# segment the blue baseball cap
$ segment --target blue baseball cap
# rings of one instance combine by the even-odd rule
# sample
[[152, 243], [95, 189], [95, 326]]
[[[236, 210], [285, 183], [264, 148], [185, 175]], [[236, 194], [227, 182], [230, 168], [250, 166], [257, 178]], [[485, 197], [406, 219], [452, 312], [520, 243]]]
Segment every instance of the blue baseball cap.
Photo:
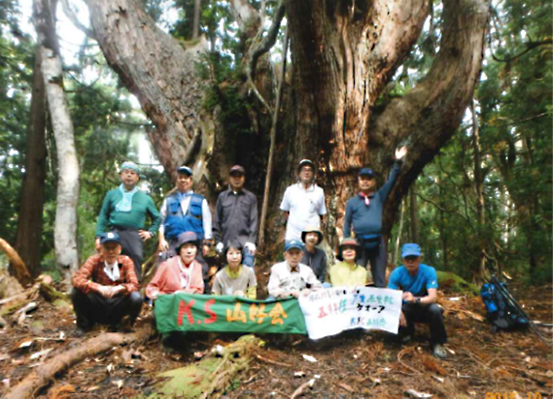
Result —
[[284, 249], [285, 252], [290, 251], [288, 250], [293, 249], [295, 248], [303, 251], [304, 250], [304, 246], [301, 240], [293, 239], [292, 240], [288, 240], [285, 242]]
[[402, 258], [404, 258], [408, 256], [421, 256], [421, 249], [419, 245], [414, 243], [408, 243], [403, 245], [402, 250]]
[[193, 173], [192, 169], [187, 166], [183, 165], [176, 169], [178, 173], [183, 173], [188, 175], [191, 176], [193, 175]]
[[120, 242], [120, 238], [118, 234], [113, 232], [109, 232], [104, 234], [103, 234], [100, 239], [100, 244], [102, 245], [109, 242], [114, 242], [118, 244], [122, 244]]
[[358, 176], [367, 176], [373, 178], [375, 177], [375, 175], [374, 171], [370, 168], [362, 168], [359, 172]]

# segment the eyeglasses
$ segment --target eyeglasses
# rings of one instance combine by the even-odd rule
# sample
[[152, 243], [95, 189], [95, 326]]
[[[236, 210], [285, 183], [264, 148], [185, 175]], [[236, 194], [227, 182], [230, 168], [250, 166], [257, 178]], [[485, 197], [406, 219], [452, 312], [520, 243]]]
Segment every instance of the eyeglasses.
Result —
[[420, 257], [416, 256], [407, 256], [403, 258], [405, 259], [404, 260], [408, 262], [415, 262]]

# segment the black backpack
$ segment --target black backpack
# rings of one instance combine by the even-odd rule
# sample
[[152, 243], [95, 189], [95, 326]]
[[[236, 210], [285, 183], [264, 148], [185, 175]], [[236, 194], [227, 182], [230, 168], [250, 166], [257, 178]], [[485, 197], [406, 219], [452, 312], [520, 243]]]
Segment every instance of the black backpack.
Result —
[[528, 329], [529, 321], [526, 315], [518, 309], [520, 308], [512, 296], [508, 291], [505, 282], [500, 282], [493, 276], [491, 281], [482, 285], [481, 290], [481, 296], [486, 308], [488, 321], [492, 324], [494, 333], [500, 330], [508, 331]]

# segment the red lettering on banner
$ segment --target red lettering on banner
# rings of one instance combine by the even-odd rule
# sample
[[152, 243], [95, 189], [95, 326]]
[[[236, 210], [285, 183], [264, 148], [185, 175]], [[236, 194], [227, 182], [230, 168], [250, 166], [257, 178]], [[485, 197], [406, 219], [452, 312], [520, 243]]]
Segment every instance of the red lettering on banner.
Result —
[[323, 318], [327, 316], [327, 313], [325, 313], [324, 308], [324, 306], [319, 307], [320, 311], [318, 318]]
[[194, 320], [191, 313], [191, 308], [195, 302], [193, 298], [188, 305], [187, 305], [185, 300], [181, 300], [178, 311], [177, 323], [180, 327], [183, 323], [183, 317], [186, 313], [187, 319], [189, 324], [193, 324]]
[[217, 320], [217, 316], [210, 308], [211, 305], [215, 303], [215, 299], [210, 299], [205, 303], [204, 308], [205, 312], [211, 317], [209, 319], [205, 319], [204, 322], [205, 324], [209, 324], [213, 323]]

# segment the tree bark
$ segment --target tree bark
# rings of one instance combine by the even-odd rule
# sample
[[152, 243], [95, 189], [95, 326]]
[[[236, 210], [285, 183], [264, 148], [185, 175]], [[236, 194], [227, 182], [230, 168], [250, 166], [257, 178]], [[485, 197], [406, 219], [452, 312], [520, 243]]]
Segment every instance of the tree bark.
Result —
[[194, 0], [194, 11], [193, 26], [192, 39], [196, 39], [199, 37], [200, 23], [201, 4], [201, 0]]
[[[207, 49], [207, 43], [204, 37], [195, 45], [187, 48], [157, 27], [154, 22], [145, 12], [139, 0], [86, 0], [89, 9], [92, 26], [101, 49], [109, 65], [119, 76], [124, 84], [139, 100], [142, 108], [155, 125], [148, 134], [160, 162], [169, 174], [176, 178], [176, 168], [185, 163], [190, 164], [196, 159], [194, 179], [198, 181], [206, 172], [205, 165], [212, 151], [214, 138], [213, 125], [210, 116], [202, 113], [202, 99], [205, 83], [196, 74], [196, 64]], [[194, 139], [199, 136], [198, 145]]]
[[30, 285], [33, 281], [32, 277], [29, 272], [25, 264], [18, 253], [4, 240], [0, 238], [0, 249], [7, 257], [13, 267], [15, 276], [18, 282], [23, 286]]
[[[329, 213], [326, 235], [332, 245], [336, 240], [336, 229], [340, 229], [347, 199], [353, 195], [356, 172], [370, 161], [383, 182], [392, 163], [394, 149], [400, 144], [408, 144], [409, 152], [385, 208], [383, 234], [388, 236], [399, 203], [425, 165], [430, 162], [456, 130], [469, 103], [479, 76], [486, 28], [488, 7], [484, 0], [444, 0], [443, 27], [440, 49], [427, 76], [409, 93], [388, 103], [377, 103], [385, 86], [405, 59], [419, 36], [429, 9], [429, 0], [390, 1], [386, 0], [295, 1], [284, 0], [291, 43], [293, 91], [285, 103], [289, 110], [277, 139], [277, 158], [272, 210], [275, 216], [283, 190], [295, 177], [295, 166], [301, 158], [310, 158], [318, 163], [318, 183], [325, 188]], [[105, 57], [125, 84], [140, 99], [143, 109], [157, 127], [149, 135], [166, 170], [173, 172], [189, 145], [195, 129], [202, 129], [202, 147], [206, 134], [205, 123], [210, 117], [201, 113], [201, 96], [204, 85], [194, 74], [190, 60], [197, 59], [198, 48], [185, 50], [169, 36], [160, 31], [142, 10], [138, 0], [87, 0], [93, 27]], [[258, 12], [245, 0], [232, 0], [230, 4], [242, 40], [256, 36], [261, 19]], [[268, 223], [272, 243], [277, 242], [283, 227]], [[212, 129], [208, 140], [227, 140]], [[192, 113], [200, 118], [187, 118]], [[196, 158], [208, 162], [209, 157]]]
[[139, 333], [126, 334], [124, 333], [103, 333], [95, 337], [90, 339], [75, 347], [53, 357], [47, 361], [28, 375], [18, 384], [10, 389], [3, 398], [7, 399], [22, 399], [35, 397], [38, 390], [50, 383], [56, 374], [74, 364], [89, 356], [93, 356], [119, 345], [128, 344], [147, 336], [150, 332], [150, 328], [145, 328]]
[[36, 45], [35, 54], [33, 84], [30, 112], [30, 121], [27, 136], [27, 144], [24, 181], [23, 179], [22, 187], [21, 204], [17, 228], [15, 249], [20, 254], [30, 273], [34, 278], [40, 274], [41, 243], [43, 220], [44, 189], [46, 174], [46, 160], [47, 154], [45, 136], [46, 120], [44, 80], [41, 70], [41, 56], [40, 47]]
[[35, 0], [33, 14], [34, 21], [41, 53], [41, 67], [44, 80], [46, 93], [56, 144], [59, 169], [55, 226], [55, 246], [56, 260], [64, 275], [67, 286], [69, 287], [71, 275], [79, 266], [79, 262], [76, 237], [77, 233], [77, 209], [79, 194], [79, 165], [76, 154], [74, 131], [63, 86], [63, 73], [58, 41], [56, 33], [54, 12], [57, 4], [57, 0]]
[[419, 243], [419, 230], [418, 213], [418, 209], [416, 187], [416, 181], [414, 181], [411, 186], [410, 191], [410, 218], [411, 242]]
[[479, 128], [479, 121], [475, 111], [474, 102], [471, 102], [470, 110], [472, 117], [472, 136], [474, 171], [474, 186], [476, 194], [476, 204], [477, 224], [478, 244], [480, 252], [480, 259], [478, 268], [473, 274], [476, 283], [480, 283], [484, 280], [486, 259], [486, 238], [484, 235], [486, 226], [484, 209], [485, 203], [483, 189], [484, 173], [482, 169], [481, 151], [480, 147]]

